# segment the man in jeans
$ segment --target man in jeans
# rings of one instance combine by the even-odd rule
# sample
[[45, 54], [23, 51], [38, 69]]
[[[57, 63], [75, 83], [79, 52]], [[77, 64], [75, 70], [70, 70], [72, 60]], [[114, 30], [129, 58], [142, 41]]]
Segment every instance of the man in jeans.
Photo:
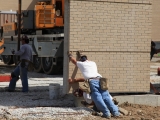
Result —
[[12, 79], [11, 80], [9, 84], [9, 86], [8, 91], [10, 92], [14, 92], [16, 85], [16, 83], [19, 79], [19, 74], [22, 82], [22, 92], [28, 92], [28, 75], [27, 77], [28, 71], [28, 66], [30, 61], [31, 63], [32, 59], [32, 49], [30, 45], [29, 44], [28, 45], [29, 41], [28, 37], [24, 35], [21, 40], [22, 44], [19, 51], [15, 52], [16, 51], [12, 50], [12, 54], [14, 54], [20, 56], [20, 60], [21, 62], [19, 64], [14, 70], [11, 74]]
[[[103, 116], [101, 116], [109, 119], [111, 116], [112, 113], [113, 116], [118, 117], [120, 114], [118, 110], [118, 107], [115, 105], [110, 97], [108, 90], [102, 90], [100, 87], [100, 83], [99, 79], [102, 77], [97, 71], [97, 66], [95, 62], [87, 60], [87, 56], [86, 55], [82, 55], [80, 58], [80, 61], [78, 61], [74, 58], [73, 57], [71, 53], [69, 53], [68, 56], [69, 57], [71, 62], [79, 68], [82, 74], [85, 79], [89, 79], [89, 81], [91, 92], [91, 97], [95, 104], [99, 111], [100, 110], [103, 114]], [[77, 79], [69, 79], [69, 82], [75, 82], [73, 81]], [[78, 82], [77, 80], [76, 82]], [[109, 113], [111, 112], [111, 114]]]

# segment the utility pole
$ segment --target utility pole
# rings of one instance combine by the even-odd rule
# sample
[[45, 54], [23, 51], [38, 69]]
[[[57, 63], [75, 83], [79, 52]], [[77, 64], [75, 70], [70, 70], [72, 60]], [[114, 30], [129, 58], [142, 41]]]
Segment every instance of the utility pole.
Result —
[[18, 41], [17, 50], [20, 50], [20, 46], [21, 36], [21, 3], [22, 5], [21, 0], [19, 0], [18, 7]]

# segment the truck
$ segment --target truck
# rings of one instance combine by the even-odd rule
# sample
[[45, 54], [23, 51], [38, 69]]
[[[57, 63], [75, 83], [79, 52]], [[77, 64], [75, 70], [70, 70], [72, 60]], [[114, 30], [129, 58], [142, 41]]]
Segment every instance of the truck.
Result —
[[[46, 74], [63, 74], [63, 59], [64, 27], [64, 0], [38, 0], [38, 1], [35, 6], [34, 10], [22, 10], [20, 15], [21, 19], [16, 18], [14, 21], [8, 22], [8, 20], [5, 20], [5, 22], [1, 28], [0, 52], [3, 62], [8, 65], [14, 64], [17, 65], [19, 61], [18, 56], [12, 55], [11, 50], [17, 50], [18, 46], [18, 34], [20, 30], [20, 36], [24, 34], [28, 36], [30, 41], [29, 43], [32, 47], [33, 51], [33, 58], [34, 68], [35, 72], [43, 72]], [[14, 13], [17, 17], [18, 16], [18, 12], [12, 12], [13, 15]], [[1, 11], [0, 14], [6, 14], [5, 12]]]

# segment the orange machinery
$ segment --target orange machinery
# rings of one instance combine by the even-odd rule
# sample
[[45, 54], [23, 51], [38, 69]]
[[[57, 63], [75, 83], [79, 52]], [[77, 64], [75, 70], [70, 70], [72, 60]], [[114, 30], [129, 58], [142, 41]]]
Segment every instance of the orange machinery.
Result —
[[[63, 27], [64, 25], [64, 0], [38, 0], [42, 2], [37, 2], [37, 3], [34, 10], [23, 10], [20, 24], [21, 22], [21, 29], [22, 29], [21, 33], [24, 34], [31, 34], [29, 33], [24, 33], [24, 31], [27, 32], [27, 30], [37, 31], [35, 30], [40, 29], [50, 29], [58, 27]], [[17, 30], [18, 26], [16, 25], [20, 22], [15, 23], [17, 22], [10, 23], [6, 22], [3, 26], [3, 35], [8, 35], [12, 36], [13, 35], [17, 35]], [[18, 22], [18, 19], [17, 20]]]
[[47, 28], [60, 27], [64, 26], [64, 21], [63, 23], [64, 19], [63, 20], [64, 16], [64, 0], [52, 0], [49, 2], [38, 2], [36, 6], [35, 4], [35, 27], [39, 29], [43, 28]]
[[[38, 0], [38, 1], [35, 6], [35, 10], [22, 10], [22, 13], [17, 15], [21, 15], [21, 19], [16, 19], [18, 20], [11, 23], [7, 22], [3, 25], [3, 38], [0, 42], [0, 53], [5, 64], [9, 64], [18, 63], [18, 58], [17, 60], [16, 56], [11, 54], [11, 49], [15, 49], [16, 50], [19, 45], [17, 43], [19, 42], [18, 37], [19, 39], [19, 33], [23, 34], [27, 34], [32, 42], [30, 42], [30, 44], [33, 48], [33, 61], [35, 65], [35, 71], [38, 72], [42, 72], [42, 71], [47, 74], [56, 74], [63, 73], [63, 56], [64, 24], [64, 0]], [[19, 29], [20, 27], [20, 32], [18, 31]], [[20, 26], [19, 28], [19, 24], [21, 24]]]
[[[21, 27], [21, 34], [34, 34], [37, 29], [42, 31], [48, 29], [52, 30], [53, 28], [54, 30], [58, 27], [62, 29], [63, 29], [64, 23], [64, 0], [39, 0], [35, 6], [35, 9], [33, 10], [23, 10], [22, 15]], [[11, 22], [13, 23], [8, 23], [7, 19], [6, 21], [7, 22], [3, 24], [3, 36], [14, 36], [18, 34], [18, 23], [15, 22], [17, 21]], [[0, 47], [1, 47], [4, 43], [4, 39], [3, 38], [0, 42]], [[0, 48], [0, 55], [4, 50], [2, 46], [2, 49]], [[44, 34], [49, 34], [47, 33], [46, 33]], [[17, 20], [18, 22], [18, 19]]]

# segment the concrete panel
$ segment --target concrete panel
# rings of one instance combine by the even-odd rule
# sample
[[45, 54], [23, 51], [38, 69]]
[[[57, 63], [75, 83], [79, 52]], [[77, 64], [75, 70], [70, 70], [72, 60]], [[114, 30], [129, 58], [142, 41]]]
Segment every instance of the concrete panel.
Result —
[[158, 106], [160, 106], [160, 96], [158, 96]]
[[[87, 1], [79, 0], [69, 0], [69, 13], [66, 15], [69, 15], [69, 34], [68, 38], [69, 46], [69, 51], [73, 51], [73, 56], [76, 57], [76, 51], [83, 50], [83, 54], [87, 55], [89, 60], [92, 60], [96, 62], [98, 67], [98, 72], [103, 76], [109, 78], [109, 91], [114, 93], [121, 92], [150, 92], [150, 78], [149, 74], [150, 70], [150, 54], [151, 26], [152, 21], [151, 18], [152, 4], [142, 4], [142, 5], [131, 3], [125, 3], [121, 2], [115, 3], [115, 0], [110, 3], [107, 1], [99, 2], [95, 2], [92, 0], [85, 0]], [[80, 71], [76, 69], [72, 63], [69, 63], [69, 77], [74, 78], [82, 77]], [[74, 88], [74, 84], [72, 86], [68, 88]], [[138, 1], [142, 3], [144, 1], [140, 0]], [[68, 49], [64, 49], [65, 51]]]
[[159, 4], [160, 6], [160, 0], [153, 0], [152, 9], [153, 9], [152, 12], [152, 40], [155, 41], [159, 41], [160, 39], [160, 33], [159, 35], [160, 27], [160, 16], [159, 12], [160, 14], [160, 9]]
[[150, 94], [152, 95], [135, 95], [121, 96], [114, 96], [117, 100], [118, 102], [119, 100], [119, 104], [121, 104], [128, 101], [129, 103], [138, 104], [145, 105], [156, 106], [160, 106], [160, 96], [158, 95], [154, 95]]
[[158, 106], [158, 96], [156, 95], [139, 95], [135, 96], [135, 104], [149, 105], [154, 106]]
[[134, 96], [114, 96], [117, 100], [119, 103], [120, 104], [121, 104], [125, 102], [134, 103]]
[[64, 85], [63, 83], [63, 94], [67, 94], [69, 89], [68, 78], [69, 78], [68, 75], [69, 64], [68, 66], [69, 60], [67, 55], [67, 51], [69, 51], [69, 10], [68, 12], [69, 6], [69, 1], [67, 0], [65, 0], [65, 5], [64, 3], [65, 7], [64, 5], [65, 10], [63, 11], [65, 11], [64, 15], [65, 13], [64, 19], [64, 23], [65, 21], [64, 26], [64, 35], [65, 33], [64, 42], [64, 54], [63, 58], [64, 56], [63, 71], [63, 79], [64, 77], [63, 81]]

